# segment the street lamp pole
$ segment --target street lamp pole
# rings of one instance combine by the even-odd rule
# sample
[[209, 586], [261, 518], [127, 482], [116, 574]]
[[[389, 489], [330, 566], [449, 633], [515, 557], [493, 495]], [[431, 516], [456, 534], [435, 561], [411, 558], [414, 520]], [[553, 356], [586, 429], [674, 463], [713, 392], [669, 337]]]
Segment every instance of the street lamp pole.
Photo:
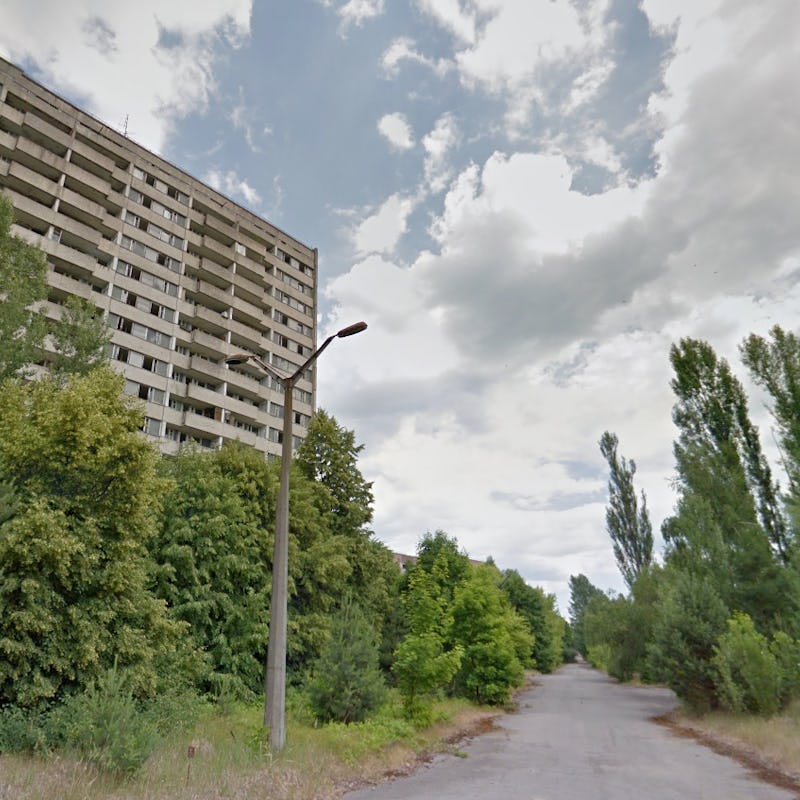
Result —
[[364, 322], [357, 322], [328, 337], [296, 371], [288, 376], [281, 375], [271, 366], [254, 354], [236, 353], [225, 360], [230, 365], [252, 362], [280, 383], [284, 391], [284, 407], [281, 472], [276, 515], [270, 610], [270, 621], [265, 682], [265, 699], [264, 724], [269, 727], [270, 744], [274, 752], [282, 750], [285, 743], [285, 714], [288, 572], [289, 489], [292, 452], [292, 404], [294, 384], [335, 338], [342, 338], [362, 332], [368, 325]]

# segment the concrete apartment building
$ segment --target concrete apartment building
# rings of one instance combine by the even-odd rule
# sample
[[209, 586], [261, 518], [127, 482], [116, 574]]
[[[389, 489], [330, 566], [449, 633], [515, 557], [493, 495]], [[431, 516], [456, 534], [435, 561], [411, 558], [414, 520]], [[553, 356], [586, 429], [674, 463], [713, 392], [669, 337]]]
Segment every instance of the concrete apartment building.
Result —
[[[142, 399], [146, 411], [145, 433], [166, 452], [175, 452], [182, 443], [193, 441], [206, 448], [237, 438], [269, 454], [280, 454], [283, 424], [282, 387], [252, 366], [226, 367], [225, 357], [239, 350], [254, 353], [283, 373], [295, 371], [313, 351], [316, 342], [317, 252], [85, 113], [26, 76], [19, 68], [0, 58], [0, 190], [14, 203], [15, 233], [44, 250], [49, 264], [47, 315], [58, 319], [61, 305], [70, 294], [89, 299], [105, 312], [112, 330], [111, 363], [126, 377], [126, 392]], [[293, 444], [302, 440], [315, 404], [315, 374], [313, 368], [295, 385]]]

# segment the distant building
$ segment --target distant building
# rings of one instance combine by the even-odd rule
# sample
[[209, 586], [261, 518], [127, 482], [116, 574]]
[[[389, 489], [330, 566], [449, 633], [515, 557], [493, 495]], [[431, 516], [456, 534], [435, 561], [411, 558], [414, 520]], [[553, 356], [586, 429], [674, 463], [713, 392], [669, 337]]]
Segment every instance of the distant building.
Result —
[[[417, 556], [407, 555], [395, 552], [392, 553], [394, 562], [400, 567], [401, 572], [405, 573], [412, 567], [416, 565], [418, 558]], [[469, 559], [470, 563], [474, 566], [485, 564], [486, 562], [473, 559]]]
[[[92, 300], [105, 313], [113, 332], [110, 354], [113, 366], [126, 376], [126, 392], [145, 401], [145, 433], [169, 453], [190, 440], [208, 448], [237, 438], [267, 453], [280, 454], [283, 423], [283, 389], [252, 366], [225, 367], [224, 358], [237, 350], [253, 353], [283, 372], [293, 372], [314, 350], [316, 338], [317, 252], [44, 88], [11, 63], [0, 58], [0, 190], [14, 203], [15, 233], [44, 250], [49, 263], [47, 315], [58, 319], [61, 305], [71, 294]], [[303, 439], [315, 405], [315, 373], [313, 369], [295, 385], [293, 444]]]
[[414, 566], [417, 561], [417, 557], [398, 553], [393, 553], [393, 560], [400, 568], [401, 572], [406, 572], [409, 568]]

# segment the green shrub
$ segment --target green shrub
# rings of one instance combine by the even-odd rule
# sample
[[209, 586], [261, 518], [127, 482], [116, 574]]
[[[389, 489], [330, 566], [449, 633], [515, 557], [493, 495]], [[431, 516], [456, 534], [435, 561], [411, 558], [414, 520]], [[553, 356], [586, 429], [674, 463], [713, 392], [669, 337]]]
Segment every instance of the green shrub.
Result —
[[607, 643], [599, 643], [588, 647], [587, 652], [587, 659], [591, 665], [597, 669], [608, 672], [610, 663], [613, 655], [611, 645]]
[[32, 712], [13, 706], [0, 710], [0, 753], [8, 753], [30, 751], [41, 749], [47, 745], [45, 732], [43, 731], [41, 714]]
[[334, 618], [330, 639], [323, 649], [308, 685], [311, 706], [317, 716], [325, 722], [336, 721], [347, 723], [362, 721], [368, 714], [384, 702], [387, 690], [379, 665], [379, 648], [375, 633], [358, 607], [348, 601]]
[[771, 715], [778, 711], [779, 703], [780, 675], [777, 663], [766, 638], [756, 631], [753, 621], [748, 615], [738, 612], [727, 622], [727, 629], [720, 638], [712, 661], [717, 674], [715, 683], [718, 696], [722, 705], [732, 711]]
[[779, 693], [781, 705], [785, 706], [795, 699], [800, 698], [800, 641], [791, 637], [784, 632], [776, 632], [770, 645], [770, 650], [775, 659], [779, 675], [780, 685]]
[[158, 728], [152, 716], [138, 706], [134, 699], [124, 672], [114, 667], [90, 685], [84, 692], [72, 696], [50, 713], [47, 724], [48, 741], [70, 749], [74, 749], [81, 757], [105, 770], [127, 774], [135, 773], [161, 741]]

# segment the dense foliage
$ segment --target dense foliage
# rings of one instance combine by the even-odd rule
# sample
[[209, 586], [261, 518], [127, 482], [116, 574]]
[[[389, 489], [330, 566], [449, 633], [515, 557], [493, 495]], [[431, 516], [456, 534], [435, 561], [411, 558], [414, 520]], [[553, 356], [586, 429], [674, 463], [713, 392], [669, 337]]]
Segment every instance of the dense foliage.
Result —
[[[163, 458], [141, 434], [143, 410], [123, 392], [124, 380], [106, 364], [109, 332], [93, 303], [72, 298], [48, 321], [30, 308], [47, 297], [46, 260], [38, 250], [11, 234], [11, 207], [0, 197], [0, 540], [0, 750], [66, 746], [98, 766], [130, 772], [142, 763], [158, 738], [187, 715], [169, 709], [190, 709], [203, 697], [235, 702], [261, 696], [268, 636], [274, 523], [280, 464], [235, 441], [215, 450], [185, 450]], [[475, 565], [445, 533], [427, 534], [420, 541], [417, 565], [405, 576], [371, 530], [373, 494], [357, 463], [363, 446], [329, 414], [318, 411], [291, 465], [287, 669], [294, 691], [303, 691], [318, 720], [354, 722], [377, 710], [393, 680], [417, 721], [424, 721], [427, 698], [442, 692], [489, 703], [505, 703], [529, 666], [549, 672], [561, 661], [566, 625], [556, 612], [554, 597], [527, 585], [518, 572], [501, 573], [493, 564]], [[33, 364], [46, 365], [48, 375], [27, 383]]]
[[[625, 576], [631, 592], [625, 597], [611, 597], [592, 587], [591, 592], [583, 575], [572, 579], [575, 632], [589, 658], [622, 680], [637, 676], [667, 682], [687, 704], [699, 709], [720, 707], [769, 715], [800, 695], [800, 639], [800, 563], [798, 559], [800, 448], [800, 342], [796, 336], [775, 326], [769, 340], [752, 334], [741, 346], [741, 355], [755, 382], [769, 394], [788, 491], [782, 494], [763, 452], [758, 431], [750, 420], [745, 390], [727, 362], [706, 342], [685, 338], [671, 348], [675, 404], [672, 417], [679, 434], [674, 444], [678, 496], [674, 514], [663, 522], [664, 566], [647, 565]], [[611, 468], [609, 519], [617, 520], [620, 498], [614, 496], [616, 441], [604, 438], [604, 452]], [[618, 559], [616, 531], [608, 525]], [[619, 566], [626, 573], [626, 559]]]

